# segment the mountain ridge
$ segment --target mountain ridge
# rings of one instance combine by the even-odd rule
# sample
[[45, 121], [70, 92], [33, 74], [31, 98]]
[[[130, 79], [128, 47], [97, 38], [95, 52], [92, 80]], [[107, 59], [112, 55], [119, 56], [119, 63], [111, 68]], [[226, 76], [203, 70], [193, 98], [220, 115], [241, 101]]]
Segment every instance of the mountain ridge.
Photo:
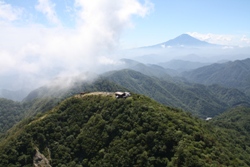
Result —
[[220, 64], [217, 63], [206, 66], [186, 72], [185, 72], [181, 75], [188, 80], [192, 82], [194, 82], [207, 85], [215, 84], [219, 84], [223, 86], [232, 88], [236, 88], [244, 92], [248, 95], [250, 95], [250, 79], [249, 81], [250, 75], [250, 58], [246, 58], [248, 59], [232, 61]]
[[235, 107], [237, 105], [243, 105], [250, 106], [249, 97], [243, 93], [236, 89], [223, 88], [218, 85], [206, 86], [198, 84], [194, 84], [182, 82], [176, 82], [157, 78], [148, 76], [136, 71], [125, 69], [126, 70], [114, 71], [115, 72], [105, 74], [104, 77], [113, 82], [124, 87], [133, 92], [146, 95], [163, 104], [174, 107], [177, 107], [190, 112], [203, 118], [212, 117], [222, 112], [231, 107]]

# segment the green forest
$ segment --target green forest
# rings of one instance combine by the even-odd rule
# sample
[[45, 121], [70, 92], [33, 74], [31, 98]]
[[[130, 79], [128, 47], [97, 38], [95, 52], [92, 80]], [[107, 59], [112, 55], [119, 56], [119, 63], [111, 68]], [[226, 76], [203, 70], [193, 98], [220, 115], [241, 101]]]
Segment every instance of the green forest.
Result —
[[[243, 120], [248, 121], [247, 115], [248, 109], [240, 108], [227, 112], [235, 112], [239, 115], [231, 121], [235, 122], [240, 121], [236, 127], [232, 126], [228, 129], [230, 124], [227, 120], [228, 115], [222, 115], [216, 119], [207, 122], [200, 119], [178, 109], [162, 105], [147, 97], [141, 95], [133, 94], [128, 98], [117, 99], [113, 96], [87, 95], [82, 97], [74, 96], [65, 100], [47, 112], [41, 113], [22, 122], [13, 129], [1, 139], [0, 146], [0, 166], [21, 167], [33, 166], [33, 160], [34, 156], [38, 151], [45, 156], [51, 166], [65, 166], [69, 167], [94, 166], [187, 166], [191, 167], [214, 166], [250, 166], [250, 146], [248, 141], [249, 131]], [[242, 132], [239, 132], [237, 128], [242, 128]], [[240, 114], [242, 110], [247, 114]]]
[[69, 89], [59, 90], [53, 87], [48, 87], [44, 86], [33, 91], [21, 102], [17, 102], [10, 100], [5, 99], [0, 97], [0, 138], [5, 133], [12, 127], [17, 123], [24, 119], [35, 116], [36, 114], [45, 112], [51, 109], [55, 106], [59, 104], [64, 99], [83, 91], [88, 92], [101, 90], [102, 91], [126, 90], [126, 89], [113, 83], [112, 83], [105, 79], [100, 78], [90, 83], [86, 82], [82, 83], [77, 82]]
[[18, 102], [15, 102], [11, 100], [3, 99], [5, 98], [0, 98], [0, 132], [0, 136], [2, 135], [15, 124], [19, 122], [24, 116], [24, 109], [22, 105]]

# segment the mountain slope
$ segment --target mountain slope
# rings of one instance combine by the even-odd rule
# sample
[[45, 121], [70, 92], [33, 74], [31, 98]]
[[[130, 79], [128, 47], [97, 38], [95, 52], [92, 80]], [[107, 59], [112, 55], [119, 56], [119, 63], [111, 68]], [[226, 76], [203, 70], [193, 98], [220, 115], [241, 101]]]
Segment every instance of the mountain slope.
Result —
[[238, 107], [225, 112], [214, 119], [210, 122], [213, 123], [213, 124], [224, 128], [227, 129], [235, 130], [241, 133], [241, 135], [248, 136], [250, 137], [250, 123], [249, 125], [250, 119], [250, 108]]
[[13, 100], [9, 100], [2, 98], [0, 98], [0, 136], [2, 135], [15, 124], [19, 122], [24, 116], [24, 107], [20, 104], [22, 103], [11, 101]]
[[165, 68], [174, 69], [172, 70], [177, 70], [178, 72], [182, 72], [191, 70], [205, 66], [209, 64], [209, 63], [194, 62], [190, 61], [178, 60], [172, 60], [168, 62], [165, 62], [159, 63], [159, 65]]
[[120, 60], [124, 63], [125, 67], [121, 69], [129, 69], [134, 70], [146, 75], [159, 78], [165, 78], [165, 79], [170, 81], [173, 80], [171, 76], [169, 74], [175, 73], [175, 71], [170, 69], [167, 69], [155, 64], [144, 64], [137, 61], [136, 61], [129, 59], [122, 59]]
[[248, 159], [242, 159], [240, 155], [245, 155], [244, 150], [240, 150], [239, 154], [234, 155], [218, 140], [216, 135], [205, 123], [191, 117], [187, 113], [174, 109], [163, 106], [148, 98], [134, 94], [130, 97], [126, 99], [117, 99], [112, 95], [104, 93], [104, 95], [85, 95], [81, 97], [73, 97], [66, 100], [53, 109], [46, 113], [26, 122], [20, 129], [12, 132], [0, 145], [0, 166], [32, 166], [34, 154], [39, 154], [41, 159], [45, 162], [49, 162], [51, 166], [125, 166], [229, 166], [247, 166]]
[[[230, 111], [225, 112], [211, 120], [209, 122], [212, 126], [216, 126], [223, 130], [224, 132], [219, 135], [219, 140], [225, 143], [225, 146], [229, 148], [230, 147], [232, 147], [231, 151], [234, 154], [238, 154], [240, 148], [245, 150], [247, 152], [246, 157], [241, 158], [248, 159], [250, 152], [250, 139], [249, 141], [250, 135], [250, 123], [249, 125], [250, 119], [250, 108], [238, 107], [236, 108], [228, 110]], [[230, 140], [230, 144], [225, 141], [225, 137], [226, 138]], [[236, 146], [236, 149], [231, 146]], [[250, 163], [250, 161], [247, 162]]]
[[42, 113], [53, 108], [53, 107], [66, 98], [73, 95], [78, 94], [81, 92], [96, 91], [122, 91], [127, 90], [104, 79], [100, 78], [92, 82], [78, 82], [73, 85], [64, 89], [59, 89], [55, 86], [45, 86], [40, 88], [33, 91], [27, 96], [23, 102], [16, 102], [6, 99], [0, 98], [0, 137], [5, 134], [8, 130], [21, 120], [32, 117], [39, 113]]
[[239, 60], [231, 62], [229, 62], [221, 64], [214, 64], [196, 69], [188, 72], [183, 73], [183, 77], [187, 78], [190, 81], [194, 82], [208, 85], [213, 84], [219, 84], [223, 86], [234, 88], [237, 88], [243, 91], [249, 95], [250, 95], [250, 58], [243, 60]]
[[190, 112], [203, 118], [212, 117], [222, 112], [231, 107], [234, 107], [238, 105], [243, 105], [250, 106], [249, 102], [249, 98], [243, 93], [235, 89], [223, 88], [217, 85], [209, 86], [205, 86], [197, 84], [181, 83], [170, 82], [165, 80], [151, 77], [145, 75], [135, 71], [129, 70], [122, 70], [106, 74], [105, 77], [111, 81], [123, 86], [128, 89], [134, 92], [146, 95], [163, 104], [174, 107], [177, 107]]

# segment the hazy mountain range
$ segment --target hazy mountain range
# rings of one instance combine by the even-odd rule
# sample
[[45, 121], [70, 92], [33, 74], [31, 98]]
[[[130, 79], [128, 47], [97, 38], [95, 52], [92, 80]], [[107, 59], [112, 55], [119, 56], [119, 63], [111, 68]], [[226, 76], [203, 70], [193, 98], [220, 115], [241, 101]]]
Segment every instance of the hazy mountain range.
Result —
[[212, 64], [208, 66], [201, 67], [191, 71], [185, 72], [183, 73], [183, 77], [184, 77], [190, 81], [194, 82], [208, 85], [215, 84], [219, 84], [223, 86], [234, 88], [237, 88], [242, 91], [250, 95], [250, 58], [243, 60], [231, 61], [226, 63], [218, 64]]
[[[248, 83], [243, 80], [239, 80], [235, 79], [236, 75], [228, 76], [228, 80], [235, 80], [235, 84], [236, 86], [238, 81], [239, 85], [246, 84], [246, 86], [241, 89], [237, 89], [237, 87], [228, 87], [225, 85], [220, 85], [219, 81], [214, 80], [214, 83], [203, 85], [196, 83], [190, 79], [186, 73], [182, 73], [175, 72], [179, 76], [174, 76], [174, 70], [171, 71], [172, 75], [168, 75], [170, 70], [160, 66], [161, 65], [148, 65], [135, 61], [127, 59], [123, 59], [124, 64], [123, 69], [112, 71], [105, 73], [100, 76], [93, 77], [92, 81], [82, 81], [79, 76], [78, 80], [72, 80], [70, 85], [59, 85], [62, 83], [67, 83], [68, 81], [63, 80], [60, 82], [54, 82], [50, 85], [44, 86], [31, 92], [24, 100], [28, 101], [39, 98], [44, 98], [53, 97], [61, 99], [69, 97], [82, 91], [113, 90], [127, 90], [146, 95], [161, 103], [166, 105], [183, 109], [183, 110], [191, 112], [196, 115], [203, 118], [215, 116], [230, 108], [238, 106], [250, 106], [250, 99], [248, 94]], [[238, 69], [238, 73], [241, 73], [247, 75], [246, 68]], [[107, 86], [110, 84], [101, 84], [109, 82], [114, 83], [120, 86]], [[218, 65], [224, 66], [229, 63], [217, 64]], [[248, 59], [241, 61], [247, 63]], [[211, 65], [202, 67], [205, 68], [210, 67]], [[89, 76], [94, 76], [90, 72]], [[233, 64], [239, 61], [231, 62]], [[209, 71], [204, 70], [207, 74]], [[232, 68], [232, 71], [237, 70]], [[193, 72], [191, 69], [190, 73]], [[97, 78], [102, 78], [101, 80]]]
[[[182, 73], [173, 69], [169, 69], [172, 67], [165, 62], [164, 67], [159, 65], [145, 64], [133, 60], [123, 59], [123, 68], [132, 70], [124, 70], [112, 71], [103, 75], [103, 79], [108, 80], [122, 86], [123, 88], [137, 93], [144, 94], [154, 99], [163, 104], [184, 109], [204, 118], [214, 116], [232, 107], [239, 106], [237, 105], [249, 106], [249, 84], [248, 80], [249, 72], [249, 59], [239, 61], [208, 65], [197, 69], [198, 70], [190, 70], [190, 67], [186, 67], [187, 72]], [[89, 89], [87, 85], [83, 87], [81, 79], [79, 81], [72, 79], [72, 83], [70, 86], [64, 85], [57, 85], [61, 82], [67, 83], [67, 80], [57, 81], [50, 85], [42, 87], [30, 93], [25, 99], [25, 101], [38, 98], [55, 97], [68, 97], [79, 92], [86, 90], [94, 91], [95, 90], [99, 90], [102, 86], [97, 89]], [[179, 63], [187, 64], [192, 62], [178, 61], [176, 62]], [[17, 95], [9, 94], [9, 98], [18, 97]], [[95, 74], [90, 73], [89, 76], [94, 76]], [[87, 83], [91, 86], [92, 82]], [[192, 82], [199, 83], [194, 85]], [[200, 85], [198, 84], [204, 84], [207, 86]]]
[[[121, 69], [128, 68], [128, 66], [133, 66], [133, 63], [130, 65], [131, 62], [124, 62], [124, 58], [139, 62], [143, 65], [143, 64], [149, 66], [150, 63], [152, 68], [156, 68], [160, 71], [166, 71], [170, 75], [175, 76], [181, 72], [182, 72], [197, 68], [214, 63], [238, 60], [241, 60], [250, 57], [250, 48], [241, 48], [234, 46], [230, 46], [230, 47], [212, 44], [204, 41], [199, 40], [187, 34], [183, 34], [175, 38], [158, 44], [147, 47], [138, 48], [134, 49], [126, 50], [119, 52], [116, 60], [109, 61], [110, 63], [101, 65], [97, 67], [96, 73], [100, 74], [104, 72]], [[14, 72], [7, 74], [1, 74], [0, 77], [1, 82], [0, 85], [0, 97], [5, 97], [20, 101], [22, 99], [26, 96], [28, 92], [49, 82], [60, 75], [63, 69], [55, 67], [49, 70], [45, 70], [45, 74], [38, 74], [34, 73], [30, 74]], [[8, 95], [4, 94], [7, 90], [11, 93]], [[83, 73], [80, 69], [77, 73]], [[160, 47], [164, 45], [166, 47]], [[160, 69], [161, 67], [166, 69]], [[12, 93], [14, 95], [9, 95]]]

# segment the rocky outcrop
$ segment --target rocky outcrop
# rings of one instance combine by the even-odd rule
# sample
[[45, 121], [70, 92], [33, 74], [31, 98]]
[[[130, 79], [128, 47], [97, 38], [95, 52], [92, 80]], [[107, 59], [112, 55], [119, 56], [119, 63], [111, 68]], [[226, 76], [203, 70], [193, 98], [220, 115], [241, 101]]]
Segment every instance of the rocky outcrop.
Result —
[[44, 155], [40, 153], [38, 149], [36, 149], [36, 153], [34, 157], [33, 158], [33, 166], [36, 167], [52, 167], [49, 163], [49, 161]]

